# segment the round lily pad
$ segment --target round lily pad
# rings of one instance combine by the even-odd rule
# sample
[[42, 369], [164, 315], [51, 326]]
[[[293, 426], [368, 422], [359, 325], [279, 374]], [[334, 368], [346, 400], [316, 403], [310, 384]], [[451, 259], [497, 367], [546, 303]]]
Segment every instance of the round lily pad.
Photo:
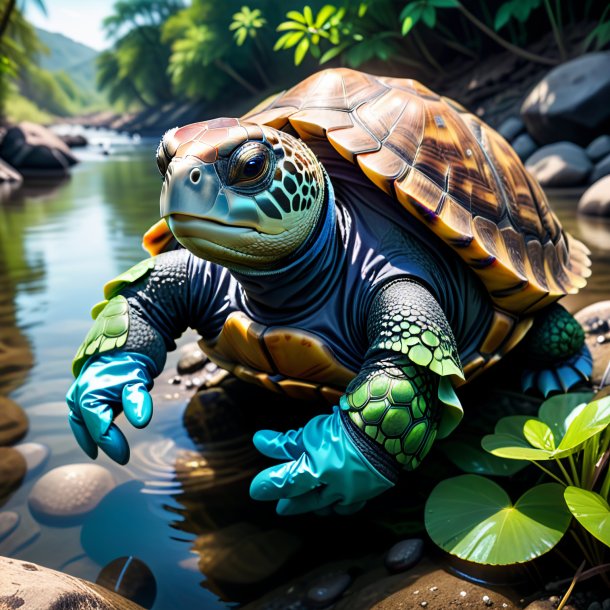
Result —
[[590, 533], [606, 545], [610, 547], [610, 507], [607, 501], [597, 493], [572, 486], [568, 486], [564, 492], [564, 498], [569, 509], [579, 523]]
[[517, 460], [506, 460], [484, 451], [477, 445], [478, 441], [473, 439], [472, 443], [460, 440], [446, 442], [442, 444], [441, 449], [447, 455], [448, 459], [464, 472], [472, 474], [500, 476], [510, 476], [521, 470], [529, 464], [527, 461]]
[[563, 499], [563, 487], [555, 482], [536, 486], [526, 492], [513, 504], [504, 490], [493, 481], [477, 475], [462, 475], [441, 482], [431, 493], [425, 507], [425, 522], [428, 533], [434, 542], [444, 550], [465, 560], [483, 564], [506, 565], [529, 561], [551, 550], [561, 539], [568, 527], [571, 517]]

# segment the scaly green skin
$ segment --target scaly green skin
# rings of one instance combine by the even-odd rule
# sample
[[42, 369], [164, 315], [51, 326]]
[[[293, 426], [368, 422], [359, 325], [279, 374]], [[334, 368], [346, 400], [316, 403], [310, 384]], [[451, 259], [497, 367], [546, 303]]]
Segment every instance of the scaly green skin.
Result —
[[141, 279], [153, 269], [155, 264], [155, 258], [150, 258], [138, 263], [106, 284], [104, 288], [104, 295], [107, 299], [93, 306], [91, 314], [95, 322], [79, 348], [73, 360], [72, 368], [74, 376], [78, 376], [85, 362], [93, 355], [117, 349], [126, 344], [129, 331], [129, 305], [126, 298], [117, 294], [122, 288]]
[[341, 407], [348, 411], [348, 415], [355, 425], [393, 456], [400, 465], [409, 471], [416, 468], [430, 449], [437, 433], [439, 414], [437, 393], [439, 378], [428, 369], [415, 365], [405, 357], [395, 357], [376, 362], [364, 368], [348, 387], [346, 393], [341, 399]]
[[534, 325], [522, 343], [521, 348], [527, 355], [528, 360], [535, 364], [544, 365], [554, 364], [568, 359], [578, 353], [585, 343], [584, 331], [578, 322], [561, 305], [553, 304], [538, 316]]

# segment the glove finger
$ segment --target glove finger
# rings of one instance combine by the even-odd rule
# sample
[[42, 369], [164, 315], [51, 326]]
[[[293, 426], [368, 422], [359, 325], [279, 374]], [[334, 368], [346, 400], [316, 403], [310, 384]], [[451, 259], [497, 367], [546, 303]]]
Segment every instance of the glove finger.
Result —
[[250, 487], [250, 496], [256, 500], [278, 500], [282, 498], [292, 498], [304, 494], [321, 485], [317, 475], [313, 470], [308, 454], [304, 453], [298, 460], [286, 463], [266, 469], [257, 475], [253, 480]]
[[261, 430], [255, 433], [253, 440], [256, 449], [264, 455], [271, 458], [280, 459], [296, 460], [305, 451], [302, 438], [303, 436], [303, 427], [298, 430], [290, 430], [285, 433], [282, 433], [269, 430]]
[[276, 508], [276, 512], [281, 515], [296, 515], [311, 512], [318, 512], [322, 514], [332, 514], [330, 507], [334, 501], [322, 490], [316, 489], [295, 498], [284, 498], [279, 500]]
[[79, 410], [76, 399], [77, 381], [75, 381], [71, 386], [68, 391], [66, 395], [66, 401], [68, 406], [70, 410], [74, 412], [78, 412]]
[[80, 414], [89, 433], [94, 440], [99, 444], [100, 440], [108, 431], [112, 423], [114, 416], [112, 408], [104, 402], [93, 398], [87, 398], [82, 401], [80, 409]]
[[148, 425], [152, 417], [153, 409], [153, 403], [150, 395], [142, 383], [127, 384], [123, 389], [122, 396], [123, 410], [128, 421], [136, 428], [143, 428]]
[[96, 459], [98, 454], [98, 447], [97, 445], [89, 433], [84, 423], [75, 412], [71, 412], [68, 417], [68, 419], [71, 429], [76, 440], [81, 449], [92, 459]]
[[349, 504], [341, 504], [339, 503], [332, 506], [334, 512], [340, 515], [349, 515], [355, 513], [359, 511], [366, 505], [366, 501], [362, 501]]
[[124, 435], [116, 425], [112, 424], [106, 433], [97, 441], [99, 446], [111, 459], [124, 466], [129, 460], [130, 456], [130, 451], [128, 443]]

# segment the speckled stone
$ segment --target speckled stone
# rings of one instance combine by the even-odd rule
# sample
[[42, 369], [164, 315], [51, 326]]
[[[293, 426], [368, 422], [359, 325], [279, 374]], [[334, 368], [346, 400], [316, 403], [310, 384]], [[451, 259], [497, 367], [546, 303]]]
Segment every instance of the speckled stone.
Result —
[[181, 349], [181, 356], [177, 365], [177, 372], [181, 375], [185, 375], [194, 373], [202, 369], [208, 360], [207, 356], [199, 347], [196, 343], [192, 343], [185, 346]]
[[53, 469], [41, 477], [36, 483], [30, 492], [29, 505], [34, 514], [47, 517], [64, 518], [81, 516], [86, 514], [92, 510], [108, 492], [114, 488], [116, 484], [114, 478], [106, 468], [92, 464], [71, 464]]
[[24, 443], [14, 446], [14, 449], [20, 453], [24, 458], [26, 462], [28, 473], [31, 473], [37, 470], [44, 465], [50, 454], [49, 448], [39, 443]]
[[0, 447], [0, 502], [3, 500], [17, 489], [26, 473], [26, 464], [24, 459], [21, 454], [16, 451], [12, 448], [6, 447]]
[[17, 526], [20, 520], [20, 516], [16, 512], [8, 511], [0, 512], [0, 541], [7, 537], [8, 535], [12, 533]]
[[307, 600], [313, 607], [320, 608], [326, 607], [338, 599], [351, 584], [352, 578], [346, 573], [340, 573], [331, 575], [324, 576], [313, 582], [307, 593]]
[[22, 438], [26, 433], [28, 429], [28, 419], [23, 410], [18, 404], [4, 396], [0, 396], [0, 445], [4, 446], [13, 444]]
[[117, 558], [104, 567], [96, 579], [96, 583], [130, 600], [146, 608], [151, 608], [155, 600], [157, 589], [155, 577], [152, 572], [144, 562], [134, 557], [130, 556]]
[[598, 302], [584, 308], [575, 314], [575, 318], [581, 325], [585, 331], [586, 342], [593, 358], [593, 370], [591, 379], [594, 384], [599, 385], [610, 362], [610, 300]]
[[414, 566], [419, 562], [423, 555], [423, 548], [424, 544], [422, 539], [417, 538], [403, 540], [391, 547], [386, 556], [384, 562], [387, 569], [391, 572], [396, 573], [404, 571]]

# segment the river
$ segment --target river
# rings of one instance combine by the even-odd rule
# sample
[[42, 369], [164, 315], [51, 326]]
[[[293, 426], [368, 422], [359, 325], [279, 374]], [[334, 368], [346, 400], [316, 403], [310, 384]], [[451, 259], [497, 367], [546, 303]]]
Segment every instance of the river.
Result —
[[[50, 450], [47, 460], [28, 475], [0, 509], [20, 514], [19, 527], [0, 542], [0, 555], [24, 559], [95, 582], [102, 568], [119, 557], [137, 557], [146, 563], [156, 579], [155, 609], [182, 608], [224, 608], [248, 601], [284, 581], [316, 566], [315, 551], [327, 562], [359, 557], [390, 542], [397, 531], [367, 517], [344, 519], [306, 517], [291, 520], [275, 517], [271, 505], [260, 505], [248, 499], [248, 482], [260, 464], [245, 435], [221, 446], [216, 455], [226, 457], [222, 467], [202, 458], [184, 423], [185, 392], [174, 391], [166, 377], [158, 381], [153, 394], [156, 409], [153, 421], [145, 430], [132, 430], [123, 419], [121, 425], [132, 447], [132, 460], [122, 468], [102, 455], [96, 462], [110, 470], [118, 485], [88, 515], [58, 524], [33, 515], [27, 500], [39, 476], [59, 466], [90, 461], [76, 444], [69, 429], [64, 395], [71, 383], [70, 361], [92, 323], [88, 315], [91, 306], [102, 299], [102, 284], [145, 257], [140, 245], [143, 232], [157, 220], [161, 179], [154, 161], [156, 142], [132, 142], [126, 140], [106, 155], [102, 145], [80, 151], [82, 162], [74, 168], [70, 179], [57, 184], [27, 185], [0, 204], [0, 357], [4, 348], [4, 367], [0, 372], [0, 395], [8, 396], [25, 410], [31, 425], [22, 443], [36, 443]], [[593, 275], [584, 293], [566, 301], [572, 311], [610, 296], [610, 226], [576, 217], [574, 197], [553, 197], [553, 205], [565, 227], [592, 248]], [[175, 352], [168, 361], [169, 377], [178, 358]]]

